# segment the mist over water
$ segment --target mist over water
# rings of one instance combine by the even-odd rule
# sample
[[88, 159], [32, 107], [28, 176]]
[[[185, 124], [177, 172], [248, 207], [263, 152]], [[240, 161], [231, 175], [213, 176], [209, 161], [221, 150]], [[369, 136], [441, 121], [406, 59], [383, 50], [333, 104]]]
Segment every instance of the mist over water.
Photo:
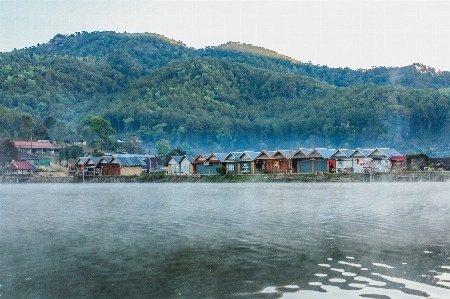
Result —
[[363, 298], [450, 298], [450, 203], [447, 193], [450, 183], [328, 183], [322, 184], [270, 183], [222, 184], [190, 183], [168, 184], [44, 184], [0, 185], [0, 294], [2, 298]]

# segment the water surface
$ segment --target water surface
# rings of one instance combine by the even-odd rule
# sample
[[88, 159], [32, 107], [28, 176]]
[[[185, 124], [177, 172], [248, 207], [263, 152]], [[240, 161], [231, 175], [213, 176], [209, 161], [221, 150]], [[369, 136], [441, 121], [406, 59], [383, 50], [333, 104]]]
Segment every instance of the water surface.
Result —
[[330, 183], [322, 184], [290, 183], [248, 183], [242, 184], [168, 183], [164, 184], [42, 184], [0, 185], [0, 294], [2, 298], [363, 298], [450, 298], [450, 203], [448, 193], [450, 183]]

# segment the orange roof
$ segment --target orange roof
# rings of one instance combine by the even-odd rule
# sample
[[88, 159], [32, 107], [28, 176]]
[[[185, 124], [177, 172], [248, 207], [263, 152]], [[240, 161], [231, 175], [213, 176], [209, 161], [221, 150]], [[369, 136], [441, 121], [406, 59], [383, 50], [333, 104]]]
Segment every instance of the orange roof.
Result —
[[[32, 143], [32, 147], [38, 149], [38, 148], [43, 149], [56, 149], [60, 147], [58, 147], [53, 145], [52, 143], [48, 142], [37, 142], [33, 141]], [[25, 148], [29, 149], [31, 146], [31, 142], [29, 141], [14, 141], [16, 147], [21, 148]]]

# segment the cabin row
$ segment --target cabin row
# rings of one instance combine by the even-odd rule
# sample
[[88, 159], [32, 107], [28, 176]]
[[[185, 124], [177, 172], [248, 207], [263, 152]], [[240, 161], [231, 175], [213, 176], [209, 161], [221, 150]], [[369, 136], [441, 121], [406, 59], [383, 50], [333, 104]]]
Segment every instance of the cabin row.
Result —
[[149, 155], [121, 154], [116, 154], [99, 157], [92, 156], [86, 157], [79, 157], [72, 167], [70, 164], [69, 168], [73, 167], [77, 172], [89, 175], [104, 175], [127, 176], [139, 175], [143, 172], [151, 173], [157, 171], [165, 171], [164, 166], [165, 162], [162, 158]]
[[285, 173], [297, 173], [302, 174], [323, 172], [321, 173], [352, 172], [385, 172], [394, 171], [406, 168], [406, 157], [394, 149], [387, 148], [365, 149], [359, 149], [353, 150], [341, 149], [316, 148], [312, 149], [300, 148], [296, 150], [288, 150], [266, 151], [258, 152], [250, 151], [223, 153], [213, 153], [209, 155], [198, 154], [194, 159], [190, 156], [172, 156], [167, 165], [169, 174], [217, 174], [220, 167], [225, 167], [227, 174]]

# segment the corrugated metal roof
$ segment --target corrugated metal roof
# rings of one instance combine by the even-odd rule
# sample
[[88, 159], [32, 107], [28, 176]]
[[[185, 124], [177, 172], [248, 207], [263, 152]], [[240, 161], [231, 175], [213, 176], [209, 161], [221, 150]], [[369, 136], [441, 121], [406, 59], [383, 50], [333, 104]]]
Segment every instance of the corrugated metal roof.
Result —
[[404, 156], [396, 150], [395, 149], [387, 148], [377, 148], [377, 150], [378, 150], [384, 154], [389, 157], [396, 156]]
[[356, 150], [348, 149], [339, 149], [330, 157], [332, 158], [336, 157], [337, 158], [348, 157]]
[[336, 149], [320, 148], [316, 148], [307, 155], [310, 156], [316, 152], [320, 154], [324, 159], [329, 159], [336, 151]]
[[28, 141], [14, 141], [15, 146], [19, 148], [28, 148], [28, 149], [32, 147], [33, 148], [40, 149], [38, 148], [47, 149], [56, 149], [60, 148], [58, 146], [54, 146], [52, 143], [48, 142], [44, 142], [32, 141], [34, 142]]
[[292, 158], [290, 157], [297, 151], [291, 150], [279, 150], [273, 155], [271, 156], [273, 157], [277, 156], [278, 152], [279, 153], [288, 159]]
[[313, 149], [305, 148], [298, 148], [291, 157], [292, 158], [301, 158], [305, 157], [311, 153]]
[[114, 160], [115, 160], [122, 166], [127, 167], [134, 166], [146, 166], [146, 164], [140, 157], [132, 156], [124, 156], [120, 155], [120, 156], [113, 155], [113, 157], [110, 163]]
[[28, 160], [41, 160], [41, 158], [35, 155], [33, 155], [19, 151], [18, 152], [18, 156], [19, 160], [23, 161]]
[[275, 151], [270, 151], [262, 150], [264, 151], [260, 152], [257, 158], [260, 159], [272, 159], [272, 156], [277, 152]]
[[88, 157], [79, 157], [75, 163], [74, 165], [80, 165], [81, 163], [83, 164], [90, 158]]
[[181, 161], [180, 162], [184, 160], [186, 160], [190, 163], [192, 163], [195, 158], [192, 156], [188, 155], [184, 155]]
[[249, 151], [245, 151], [241, 154], [240, 159], [243, 155], [247, 155], [251, 160], [255, 160], [256, 158], [260, 153], [260, 152]]
[[227, 162], [236, 161], [236, 158], [239, 158], [242, 154], [242, 152], [231, 152], [225, 157], [224, 161], [229, 161]]
[[354, 157], [362, 156], [366, 157], [371, 154], [374, 150], [375, 149], [359, 149], [361, 148], [357, 149], [348, 157], [352, 156], [352, 157], [356, 156]]
[[7, 169], [12, 170], [35, 170], [35, 167], [32, 165], [27, 161], [12, 161], [8, 167], [7, 168]]
[[209, 160], [210, 160], [215, 157], [216, 158], [220, 161], [224, 161], [226, 158], [228, 154], [226, 153], [213, 153], [206, 159]]
[[[180, 163], [183, 157], [184, 156], [171, 156], [171, 160], [172, 158], [176, 163]], [[169, 161], [170, 163], [170, 160]]]

